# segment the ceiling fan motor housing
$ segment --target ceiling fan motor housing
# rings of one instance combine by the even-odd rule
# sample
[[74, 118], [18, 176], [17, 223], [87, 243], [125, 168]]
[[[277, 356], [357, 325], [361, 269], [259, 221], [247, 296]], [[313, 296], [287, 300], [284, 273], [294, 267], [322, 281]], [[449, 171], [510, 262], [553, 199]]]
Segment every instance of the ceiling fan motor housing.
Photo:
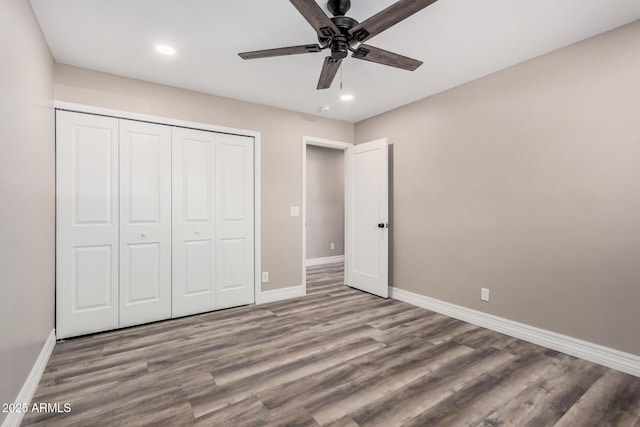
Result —
[[331, 44], [331, 57], [335, 59], [342, 59], [348, 56], [349, 48], [349, 43], [345, 36], [337, 36], [332, 39]]
[[331, 56], [335, 59], [342, 59], [348, 56], [349, 48], [357, 42], [357, 39], [353, 36], [349, 34], [349, 30], [359, 23], [359, 22], [352, 18], [345, 16], [335, 16], [330, 19], [340, 31], [340, 34], [330, 36], [326, 37], [322, 36], [318, 37], [320, 44], [330, 48], [332, 53]]

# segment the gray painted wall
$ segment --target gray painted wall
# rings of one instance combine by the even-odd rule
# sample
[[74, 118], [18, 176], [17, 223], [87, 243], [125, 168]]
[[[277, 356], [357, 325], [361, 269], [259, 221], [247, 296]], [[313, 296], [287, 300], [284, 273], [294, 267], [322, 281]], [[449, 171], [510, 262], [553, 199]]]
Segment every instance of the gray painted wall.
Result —
[[[640, 253], [640, 21], [356, 124], [357, 143], [388, 136], [394, 145], [394, 285], [399, 288], [639, 355]], [[491, 288], [491, 302], [483, 303], [480, 299], [480, 287]]]
[[[0, 68], [0, 402], [14, 402], [54, 325], [54, 125], [53, 96], [53, 60], [27, 0], [0, 0], [0, 57], [2, 61]], [[6, 414], [0, 413], [1, 424]]]
[[302, 231], [301, 216], [289, 217], [290, 206], [302, 206], [302, 136], [309, 135], [320, 138], [344, 141], [353, 141], [354, 125], [350, 123], [204, 94], [65, 65], [55, 64], [55, 98], [59, 100], [172, 118], [262, 132], [262, 271], [269, 271], [270, 282], [262, 285], [262, 290], [267, 290], [300, 285], [302, 281]]
[[[345, 219], [344, 208], [344, 160], [345, 154], [343, 150], [339, 150], [315, 146], [307, 145], [306, 159], [307, 163], [306, 189], [307, 227], [306, 258], [311, 259], [344, 255], [344, 223]], [[334, 250], [329, 249], [331, 242], [335, 244]]]

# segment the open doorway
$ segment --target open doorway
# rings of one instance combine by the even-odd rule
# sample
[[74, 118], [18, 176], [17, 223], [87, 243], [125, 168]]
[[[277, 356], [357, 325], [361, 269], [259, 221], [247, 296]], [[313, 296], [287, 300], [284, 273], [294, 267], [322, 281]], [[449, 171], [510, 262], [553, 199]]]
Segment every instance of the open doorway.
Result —
[[306, 212], [307, 235], [306, 246], [306, 267], [339, 262], [344, 262], [345, 241], [344, 236], [345, 225], [344, 221], [345, 215], [344, 160], [344, 152], [324, 147], [309, 145], [307, 149]]
[[302, 269], [303, 285], [306, 295], [307, 289], [307, 267], [319, 266], [344, 262], [345, 256], [345, 235], [346, 213], [345, 198], [346, 150], [353, 144], [308, 137], [303, 137], [303, 183], [302, 254]]

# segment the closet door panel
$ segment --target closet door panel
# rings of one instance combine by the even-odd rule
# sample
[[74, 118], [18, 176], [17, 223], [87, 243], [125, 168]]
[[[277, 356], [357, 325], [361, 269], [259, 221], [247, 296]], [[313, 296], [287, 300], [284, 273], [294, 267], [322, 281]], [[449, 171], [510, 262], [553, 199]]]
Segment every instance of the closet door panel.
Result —
[[120, 283], [120, 326], [122, 327], [164, 319], [171, 317], [171, 130], [168, 126], [125, 120], [120, 120], [120, 127]]
[[101, 246], [75, 246], [72, 248], [73, 252], [72, 264], [72, 286], [73, 300], [72, 311], [79, 312], [86, 310], [91, 310], [108, 309], [112, 307], [113, 294], [112, 289], [113, 276], [111, 267], [114, 263], [113, 256], [113, 249], [112, 245], [105, 245]]
[[222, 238], [219, 243], [219, 265], [218, 286], [221, 299], [226, 299], [227, 306], [238, 305], [243, 304], [243, 300], [237, 301], [237, 304], [227, 296], [236, 291], [241, 291], [247, 288], [246, 278], [247, 260], [248, 262], [246, 249], [247, 243], [245, 238]]
[[218, 140], [216, 166], [217, 171], [216, 190], [216, 224], [218, 257], [217, 258], [217, 308], [223, 308], [254, 303], [254, 245], [253, 202], [254, 198], [253, 187], [253, 138], [233, 135], [219, 135]]
[[216, 266], [215, 229], [215, 199], [216, 133], [179, 128], [173, 128], [172, 133], [173, 154], [172, 158], [173, 168], [172, 182], [173, 188], [173, 273], [172, 284], [173, 318], [213, 310], [216, 306], [215, 280]]
[[162, 285], [161, 244], [157, 243], [128, 244], [126, 265], [128, 266], [127, 272], [128, 276], [124, 282], [127, 283], [125, 299], [127, 305], [133, 305], [141, 303], [161, 301], [162, 294], [161, 283]]
[[213, 279], [212, 275], [213, 269], [213, 249], [210, 240], [200, 240], [198, 241], [188, 241], [184, 242], [184, 258], [185, 264], [184, 277], [184, 295], [201, 295], [206, 294], [213, 297]]
[[56, 130], [56, 329], [58, 338], [64, 338], [111, 329], [118, 327], [118, 139], [118, 119], [62, 111], [58, 111]]

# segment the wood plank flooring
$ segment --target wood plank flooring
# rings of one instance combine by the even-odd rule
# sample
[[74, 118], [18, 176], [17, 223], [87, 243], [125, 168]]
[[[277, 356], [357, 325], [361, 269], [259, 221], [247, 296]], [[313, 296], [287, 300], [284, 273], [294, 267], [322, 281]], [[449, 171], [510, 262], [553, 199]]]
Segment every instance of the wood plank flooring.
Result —
[[308, 296], [259, 306], [248, 306], [68, 340], [57, 344], [35, 395], [34, 402], [71, 404], [70, 413], [30, 412], [24, 417], [24, 426], [118, 426], [122, 425], [201, 426], [456, 426], [640, 426], [640, 379], [394, 300], [386, 300], [342, 286], [342, 264], [308, 268]]

